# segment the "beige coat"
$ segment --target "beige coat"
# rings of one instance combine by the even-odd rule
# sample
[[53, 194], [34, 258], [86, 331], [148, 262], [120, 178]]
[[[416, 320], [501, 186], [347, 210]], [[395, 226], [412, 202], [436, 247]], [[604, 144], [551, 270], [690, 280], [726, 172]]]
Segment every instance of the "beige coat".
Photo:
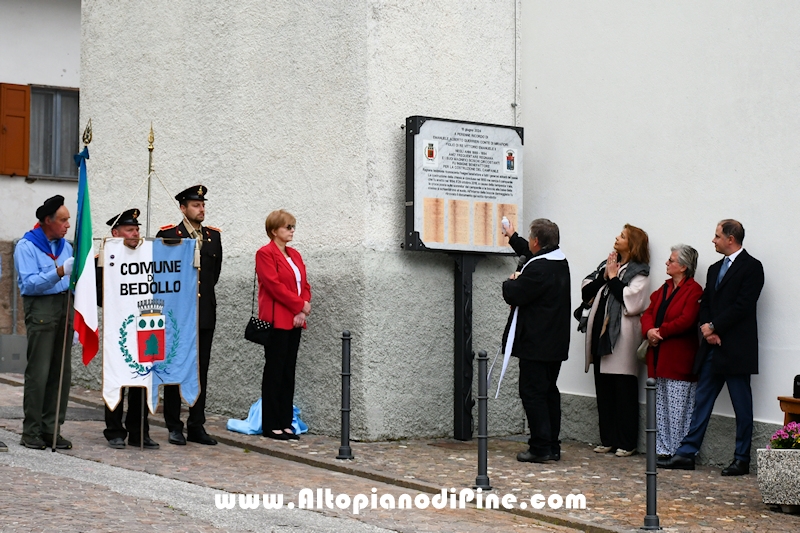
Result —
[[[647, 309], [649, 302], [649, 277], [640, 274], [635, 276], [623, 290], [623, 299], [620, 335], [611, 353], [602, 357], [601, 373], [610, 374], [639, 375], [639, 364], [636, 358], [636, 351], [642, 340], [640, 321], [641, 314]], [[601, 288], [594, 300], [588, 319], [588, 323], [585, 341], [585, 372], [589, 372], [589, 366], [593, 363], [590, 344], [594, 319], [600, 299]], [[621, 267], [618, 275], [621, 277], [628, 264]], [[591, 280], [583, 280], [582, 287], [588, 284]]]

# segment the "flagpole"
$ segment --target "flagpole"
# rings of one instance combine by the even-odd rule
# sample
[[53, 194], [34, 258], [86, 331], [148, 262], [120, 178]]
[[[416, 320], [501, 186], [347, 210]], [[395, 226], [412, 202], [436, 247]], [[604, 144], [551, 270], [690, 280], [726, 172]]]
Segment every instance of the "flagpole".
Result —
[[153, 171], [153, 166], [154, 134], [152, 122], [148, 138], [149, 161], [148, 166], [148, 183], [147, 206], [146, 231], [146, 239], [151, 237], [150, 229], [151, 212], [151, 179]]
[[[146, 230], [146, 239], [151, 237], [150, 227], [151, 213], [151, 185], [153, 169], [154, 132], [151, 121], [151, 126], [148, 138], [148, 149], [149, 153], [148, 170], [148, 184], [147, 207]], [[140, 390], [140, 433], [140, 451], [144, 451], [144, 423], [146, 414], [145, 409], [148, 409], [145, 393], [147, 389], [143, 387]], [[129, 388], [129, 397], [132, 392]]]
[[[60, 422], [59, 424], [61, 396], [63, 388], [64, 373], [70, 317], [70, 310], [72, 291], [71, 286], [67, 289], [66, 316], [62, 348], [58, 392], [56, 398], [56, 405], [53, 438], [51, 446], [51, 452], [55, 452], [57, 441], [60, 431]], [[92, 139], [91, 117], [82, 135], [82, 139], [85, 150]], [[75, 257], [76, 250], [73, 248], [73, 257]]]

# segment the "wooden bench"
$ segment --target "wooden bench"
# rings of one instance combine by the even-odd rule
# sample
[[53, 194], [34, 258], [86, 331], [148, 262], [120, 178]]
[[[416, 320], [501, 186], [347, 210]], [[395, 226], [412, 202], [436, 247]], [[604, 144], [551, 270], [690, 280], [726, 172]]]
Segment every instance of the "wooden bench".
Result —
[[784, 418], [784, 425], [785, 425], [793, 421], [800, 423], [800, 398], [796, 398], [785, 396], [779, 396], [778, 398], [781, 410], [785, 413]]

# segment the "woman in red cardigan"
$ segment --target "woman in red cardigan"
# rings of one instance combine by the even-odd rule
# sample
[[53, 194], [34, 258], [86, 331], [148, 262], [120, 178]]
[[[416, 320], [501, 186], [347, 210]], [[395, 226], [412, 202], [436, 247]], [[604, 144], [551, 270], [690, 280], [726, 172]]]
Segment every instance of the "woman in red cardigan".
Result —
[[672, 253], [666, 263], [666, 272], [670, 277], [661, 288], [652, 293], [649, 307], [641, 317], [641, 328], [650, 346], [647, 355], [648, 377], [655, 377], [657, 382], [656, 400], [657, 430], [656, 451], [659, 456], [672, 456], [689, 429], [694, 404], [697, 376], [692, 373], [694, 358], [699, 346], [698, 327], [697, 321], [703, 289], [693, 278], [697, 264], [698, 252], [690, 246], [678, 245], [671, 248]]
[[311, 291], [306, 275], [306, 268], [299, 253], [287, 245], [294, 237], [296, 218], [285, 210], [277, 210], [269, 214], [265, 222], [266, 232], [271, 241], [256, 252], [256, 271], [259, 283], [258, 305], [260, 319], [272, 323], [273, 329], [269, 343], [265, 348], [265, 363], [262, 378], [262, 422], [263, 436], [280, 440], [300, 439], [292, 429], [296, 361], [302, 329], [306, 327], [306, 319], [311, 311]]

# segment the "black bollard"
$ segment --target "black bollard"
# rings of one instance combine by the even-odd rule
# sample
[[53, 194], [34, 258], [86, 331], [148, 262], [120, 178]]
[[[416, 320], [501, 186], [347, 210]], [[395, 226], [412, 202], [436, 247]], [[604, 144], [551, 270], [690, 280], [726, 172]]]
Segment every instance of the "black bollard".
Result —
[[474, 488], [479, 488], [485, 491], [492, 490], [487, 472], [488, 463], [487, 459], [488, 453], [488, 411], [488, 396], [487, 367], [488, 357], [486, 351], [482, 350], [478, 352], [478, 475], [477, 475]]
[[341, 445], [339, 449], [339, 453], [336, 457], [337, 459], [348, 460], [354, 459], [351, 448], [349, 444], [350, 420], [350, 379], [351, 375], [350, 368], [350, 344], [351, 336], [349, 331], [343, 331], [342, 336], [342, 405], [341, 411], [342, 415], [341, 426]]
[[659, 518], [657, 514], [657, 471], [656, 438], [657, 427], [656, 418], [656, 380], [652, 378], [648, 378], [646, 382], [646, 487], [647, 494], [646, 499], [646, 515], [644, 519], [644, 526], [640, 529], [647, 530], [658, 530], [662, 529], [659, 524]]

